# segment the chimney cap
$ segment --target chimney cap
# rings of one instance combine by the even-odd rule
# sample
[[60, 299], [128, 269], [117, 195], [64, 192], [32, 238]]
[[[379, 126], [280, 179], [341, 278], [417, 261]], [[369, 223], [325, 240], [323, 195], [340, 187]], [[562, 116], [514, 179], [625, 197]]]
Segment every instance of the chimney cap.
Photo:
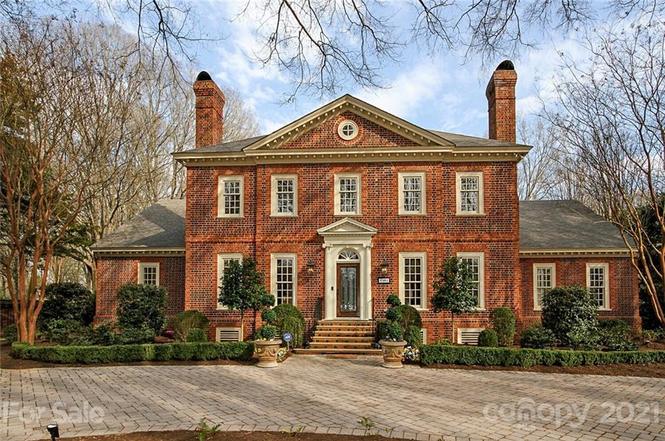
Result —
[[496, 70], [515, 70], [513, 62], [510, 60], [504, 60], [497, 66]]
[[196, 81], [208, 81], [212, 80], [212, 79], [209, 73], [205, 71], [201, 71], [198, 75], [197, 74]]

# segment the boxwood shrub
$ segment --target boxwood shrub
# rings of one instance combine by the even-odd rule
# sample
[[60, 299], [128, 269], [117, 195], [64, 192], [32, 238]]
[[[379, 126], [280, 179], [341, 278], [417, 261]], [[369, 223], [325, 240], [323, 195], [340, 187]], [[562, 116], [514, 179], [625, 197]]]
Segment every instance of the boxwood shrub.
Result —
[[535, 349], [501, 348], [495, 348], [464, 346], [434, 345], [422, 345], [420, 354], [423, 365], [444, 364], [495, 366], [512, 366], [529, 367], [538, 365], [553, 366], [601, 365], [623, 363], [632, 364], [655, 363], [665, 363], [665, 351], [621, 351], [613, 352]]
[[251, 359], [253, 352], [253, 344], [248, 342], [226, 342], [222, 343], [210, 342], [188, 343], [183, 342], [179, 343], [159, 344], [141, 344], [98, 346], [34, 346], [16, 342], [12, 346], [12, 356], [17, 358], [56, 363], [96, 364], [101, 363], [119, 363], [143, 361], [194, 360], [215, 360], [219, 359], [247, 361]]

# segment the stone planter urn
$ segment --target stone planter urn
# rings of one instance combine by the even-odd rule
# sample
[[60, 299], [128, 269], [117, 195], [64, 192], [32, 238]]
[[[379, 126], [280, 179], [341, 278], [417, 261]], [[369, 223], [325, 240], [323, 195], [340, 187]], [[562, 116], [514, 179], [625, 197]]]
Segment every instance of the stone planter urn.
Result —
[[282, 339], [277, 339], [273, 340], [258, 340], [254, 341], [255, 349], [255, 354], [259, 360], [256, 366], [262, 368], [273, 368], [278, 366], [277, 359], [277, 353], [282, 343]]
[[382, 366], [386, 368], [390, 368], [395, 369], [403, 367], [402, 361], [403, 357], [404, 349], [406, 345], [406, 341], [396, 341], [382, 340], [379, 342], [383, 351], [383, 357], [384, 361]]

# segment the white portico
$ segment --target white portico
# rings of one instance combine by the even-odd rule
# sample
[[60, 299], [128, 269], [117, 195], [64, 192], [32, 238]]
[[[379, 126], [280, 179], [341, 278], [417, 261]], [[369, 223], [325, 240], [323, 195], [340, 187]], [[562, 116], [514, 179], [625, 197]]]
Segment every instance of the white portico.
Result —
[[325, 319], [331, 319], [342, 318], [368, 320], [372, 320], [371, 269], [371, 259], [372, 237], [378, 232], [375, 228], [350, 218], [344, 218], [316, 231], [324, 238], [323, 246], [325, 250]]

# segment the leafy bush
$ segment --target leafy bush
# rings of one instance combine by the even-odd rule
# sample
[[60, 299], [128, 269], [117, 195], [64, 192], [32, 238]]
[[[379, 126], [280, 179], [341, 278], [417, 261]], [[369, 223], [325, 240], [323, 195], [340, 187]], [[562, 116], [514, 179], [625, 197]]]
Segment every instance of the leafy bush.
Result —
[[120, 363], [144, 361], [193, 360], [214, 360], [218, 359], [247, 361], [251, 359], [253, 354], [253, 344], [248, 342], [222, 342], [186, 343], [117, 345], [107, 346], [33, 346], [21, 343], [13, 343], [12, 348], [12, 357], [55, 363], [79, 363], [86, 364], [109, 363]]
[[273, 309], [267, 309], [262, 312], [262, 320], [265, 322], [270, 323], [274, 323], [278, 317]]
[[78, 283], [55, 283], [47, 285], [45, 300], [38, 319], [38, 324], [40, 329], [44, 330], [50, 320], [70, 320], [79, 322], [81, 325], [86, 326], [91, 324], [94, 318], [95, 310], [95, 297], [93, 293], [84, 286]]
[[555, 337], [552, 331], [540, 325], [533, 325], [522, 332], [520, 340], [520, 345], [525, 348], [533, 348], [542, 349], [554, 346], [555, 342]]
[[386, 319], [389, 321], [401, 322], [402, 318], [402, 316], [401, 312], [398, 307], [390, 307], [386, 312]]
[[489, 366], [515, 366], [528, 367], [540, 365], [574, 366], [587, 365], [602, 365], [622, 363], [631, 364], [658, 363], [665, 363], [665, 351], [622, 351], [612, 352], [532, 349], [504, 348], [491, 348], [467, 346], [423, 345], [420, 350], [421, 363], [425, 365], [438, 364], [480, 365]]
[[14, 343], [18, 338], [18, 333], [17, 328], [15, 324], [10, 324], [12, 325], [8, 325], [3, 328], [2, 333], [3, 337], [10, 343]]
[[404, 339], [408, 345], [416, 348], [422, 345], [422, 337], [421, 333], [422, 321], [419, 312], [412, 305], [401, 304], [396, 296], [392, 295], [388, 297], [387, 302], [391, 306], [386, 312], [386, 321], [381, 321], [377, 323], [377, 335], [380, 340], [384, 340], [399, 341]]
[[576, 286], [570, 287], [558, 287], [546, 292], [543, 297], [542, 320], [543, 326], [551, 330], [560, 344], [575, 348], [593, 346], [596, 342], [598, 321], [597, 316], [597, 305], [586, 289]]
[[498, 337], [497, 332], [493, 329], [486, 329], [481, 331], [479, 335], [478, 342], [478, 346], [485, 347], [497, 347], [499, 343], [498, 342]]
[[642, 332], [642, 339], [647, 342], [665, 341], [665, 329], [660, 328], [662, 329], [644, 330]]
[[283, 333], [288, 332], [293, 336], [292, 345], [294, 347], [300, 347], [304, 344], [305, 324], [305, 320], [303, 314], [294, 305], [288, 304], [280, 304], [271, 309], [270, 311], [274, 312], [275, 316], [274, 320], [268, 320], [269, 323], [277, 328], [278, 335], [281, 336]]
[[278, 334], [277, 335], [278, 331], [275, 325], [266, 324], [257, 330], [255, 334], [255, 340], [272, 340], [276, 338]]
[[512, 346], [514, 341], [514, 337], [516, 329], [516, 318], [511, 308], [502, 307], [493, 310], [491, 314], [492, 327], [494, 331], [496, 331], [499, 346]]
[[154, 329], [146, 326], [136, 328], [123, 328], [117, 338], [116, 344], [128, 345], [132, 344], [136, 344], [151, 343], [154, 341], [155, 333]]
[[51, 342], [64, 345], [75, 344], [91, 344], [91, 327], [82, 325], [80, 321], [69, 319], [52, 319], [47, 321], [41, 335]]
[[123, 329], [141, 329], [147, 327], [152, 329], [154, 334], [160, 334], [165, 324], [166, 289], [152, 285], [125, 284], [121, 287], [118, 293], [118, 298], [117, 315], [118, 325]]
[[187, 340], [189, 332], [193, 329], [200, 329], [204, 330], [208, 329], [209, 321], [202, 313], [196, 310], [188, 310], [180, 312], [174, 317], [171, 320], [171, 326], [173, 329], [175, 339], [179, 341], [190, 341]]
[[189, 330], [187, 334], [186, 341], [189, 342], [204, 342], [208, 341], [207, 335], [205, 331], [202, 329], [198, 328], [194, 328]]
[[628, 351], [635, 350], [639, 347], [632, 341], [632, 331], [630, 326], [627, 322], [620, 320], [604, 320], [599, 322], [598, 333], [598, 343], [601, 348], [611, 351]]
[[383, 337], [384, 340], [393, 341], [402, 341], [404, 333], [401, 326], [398, 322], [392, 321], [388, 321], [385, 326], [385, 334]]
[[93, 328], [91, 334], [91, 340], [93, 344], [98, 345], [102, 345], [104, 346], [118, 344], [119, 338], [115, 331], [113, 323], [110, 322], [101, 324]]
[[387, 297], [386, 302], [389, 306], [393, 306], [393, 307], [402, 305], [401, 304], [401, 301], [398, 296], [394, 294], [391, 294]]
[[404, 340], [408, 343], [406, 344], [414, 348], [418, 348], [423, 345], [422, 337], [421, 328], [417, 326], [409, 326], [404, 334]]

